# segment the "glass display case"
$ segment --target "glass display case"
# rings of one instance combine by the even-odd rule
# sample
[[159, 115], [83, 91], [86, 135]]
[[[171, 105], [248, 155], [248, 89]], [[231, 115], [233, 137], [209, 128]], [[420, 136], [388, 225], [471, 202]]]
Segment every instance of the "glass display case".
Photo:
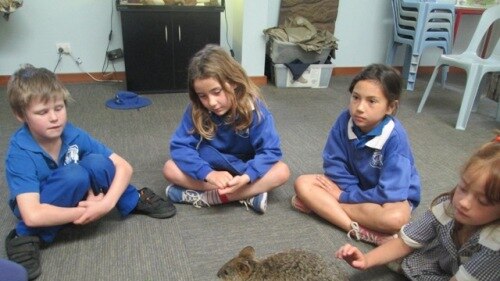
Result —
[[203, 10], [216, 10], [223, 11], [225, 6], [225, 0], [116, 0], [118, 9], [122, 10], [130, 8], [147, 9], [153, 8], [157, 9], [170, 10], [184, 10], [188, 9]]

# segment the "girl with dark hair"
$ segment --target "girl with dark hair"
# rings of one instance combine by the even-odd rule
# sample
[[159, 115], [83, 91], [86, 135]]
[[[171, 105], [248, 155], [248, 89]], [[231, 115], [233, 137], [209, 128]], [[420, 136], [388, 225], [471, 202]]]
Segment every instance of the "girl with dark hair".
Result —
[[398, 72], [391, 67], [379, 64], [374, 64], [367, 67], [354, 78], [349, 88], [351, 96], [348, 108], [342, 112], [330, 131], [323, 153], [323, 162], [324, 174], [300, 175], [295, 182], [296, 195], [292, 196], [292, 206], [305, 213], [313, 212], [347, 232], [349, 237], [375, 244], [381, 244], [394, 237], [401, 227], [409, 221], [411, 212], [420, 202], [420, 180], [415, 165], [407, 134], [401, 123], [393, 115], [397, 109], [401, 91], [401, 78]]

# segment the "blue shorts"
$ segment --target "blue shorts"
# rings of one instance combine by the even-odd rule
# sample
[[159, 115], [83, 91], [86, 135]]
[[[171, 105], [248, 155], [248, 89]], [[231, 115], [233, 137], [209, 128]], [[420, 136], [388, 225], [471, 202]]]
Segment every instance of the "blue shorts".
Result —
[[[92, 154], [86, 156], [77, 163], [70, 164], [57, 168], [53, 172], [45, 181], [40, 184], [40, 202], [43, 203], [61, 207], [73, 207], [77, 206], [79, 202], [85, 199], [90, 188], [95, 192], [101, 192], [106, 193], [114, 178], [115, 174], [115, 167], [112, 161], [108, 158], [99, 154]], [[53, 241], [57, 233], [63, 226], [39, 227], [28, 227], [23, 221], [17, 205], [14, 209], [14, 213], [20, 220], [16, 226], [16, 231], [19, 236], [38, 236], [45, 242], [49, 243]], [[122, 216], [126, 216], [136, 207], [139, 197], [138, 191], [133, 185], [129, 185], [124, 192], [118, 201], [116, 207]]]

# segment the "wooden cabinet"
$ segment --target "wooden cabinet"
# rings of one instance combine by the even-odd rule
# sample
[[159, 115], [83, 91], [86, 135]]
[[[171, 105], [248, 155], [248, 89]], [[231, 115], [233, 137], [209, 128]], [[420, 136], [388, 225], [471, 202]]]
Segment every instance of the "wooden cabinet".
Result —
[[187, 69], [190, 58], [199, 50], [209, 43], [220, 44], [220, 13], [224, 10], [224, 6], [202, 7], [164, 6], [144, 6], [140, 5], [134, 6], [117, 4], [117, 8], [121, 14], [122, 31], [127, 90], [142, 93], [156, 93], [183, 92], [187, 91]]

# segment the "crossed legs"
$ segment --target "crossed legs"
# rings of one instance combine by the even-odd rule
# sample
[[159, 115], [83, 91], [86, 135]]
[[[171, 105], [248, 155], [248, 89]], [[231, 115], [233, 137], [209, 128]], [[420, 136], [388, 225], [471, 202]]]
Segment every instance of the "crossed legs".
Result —
[[[411, 212], [411, 208], [407, 201], [388, 203], [381, 205], [373, 203], [348, 204], [339, 202], [337, 198], [341, 191], [337, 185], [323, 175], [312, 174], [299, 176], [295, 182], [294, 188], [297, 196], [302, 203], [309, 209], [329, 222], [346, 231], [352, 230], [352, 223], [356, 222], [365, 227], [383, 233], [390, 234], [394, 234], [398, 232], [402, 226], [409, 222]], [[325, 187], [324, 180], [329, 181], [328, 187]]]
[[[246, 199], [261, 193], [267, 192], [284, 184], [288, 180], [290, 173], [288, 166], [284, 162], [279, 161], [261, 178], [254, 182], [240, 188], [231, 193], [226, 194], [228, 201], [236, 201]], [[208, 191], [217, 189], [217, 187], [204, 181], [197, 180], [183, 173], [171, 159], [165, 163], [163, 170], [163, 174], [167, 181], [185, 188], [200, 191]]]

